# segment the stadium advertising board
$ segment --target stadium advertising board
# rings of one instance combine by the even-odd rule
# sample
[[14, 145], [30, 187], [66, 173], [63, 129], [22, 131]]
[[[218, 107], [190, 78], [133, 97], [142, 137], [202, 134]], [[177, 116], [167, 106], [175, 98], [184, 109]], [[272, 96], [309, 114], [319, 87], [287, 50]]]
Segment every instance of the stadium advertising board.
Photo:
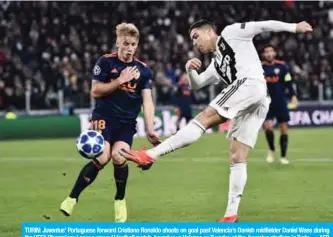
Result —
[[[290, 111], [290, 116], [289, 127], [310, 127], [329, 126], [333, 126], [333, 105], [329, 106], [304, 106]], [[155, 118], [155, 128], [159, 135], [170, 136], [176, 132], [176, 127], [177, 117], [175, 113], [171, 110], [157, 110]], [[141, 115], [137, 120], [138, 124], [137, 125], [138, 132], [137, 132], [136, 136], [140, 137], [145, 136], [144, 120]], [[208, 130], [207, 133], [211, 133], [215, 131], [223, 132], [228, 130], [230, 123], [227, 123], [216, 128]], [[81, 130], [87, 129], [88, 125], [88, 115], [81, 115]], [[183, 119], [180, 127], [184, 127], [186, 124], [185, 119]], [[196, 115], [199, 111], [195, 111]]]
[[[76, 137], [82, 131], [88, 129], [89, 125], [89, 114], [81, 114], [77, 116], [56, 116], [18, 117], [17, 119], [3, 120], [5, 119], [0, 120], [0, 140], [14, 139], [47, 138]], [[290, 119], [289, 123], [290, 127], [308, 127], [331, 126], [333, 125], [333, 105], [327, 105], [323, 106], [304, 106], [290, 111]], [[155, 119], [155, 128], [159, 135], [170, 136], [176, 132], [176, 127], [177, 117], [172, 109], [157, 109]], [[137, 120], [137, 132], [136, 137], [144, 137], [145, 135], [144, 121], [142, 115], [140, 115]], [[227, 123], [216, 128], [208, 130], [207, 133], [210, 133], [218, 131], [222, 132], [228, 130], [229, 124]], [[187, 123], [183, 120], [180, 127], [184, 127]], [[200, 111], [196, 110], [193, 114], [196, 114]]]
[[333, 105], [327, 105], [325, 106], [306, 106], [300, 107], [294, 110], [290, 111], [290, 118], [289, 125], [292, 127], [307, 127], [328, 126], [332, 126], [333, 124]]

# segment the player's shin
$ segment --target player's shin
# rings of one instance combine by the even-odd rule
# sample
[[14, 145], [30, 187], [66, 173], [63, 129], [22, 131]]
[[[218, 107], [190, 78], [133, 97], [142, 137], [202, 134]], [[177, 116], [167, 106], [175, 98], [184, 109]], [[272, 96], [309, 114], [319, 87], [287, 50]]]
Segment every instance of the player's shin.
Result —
[[246, 162], [242, 162], [240, 163], [232, 163], [230, 166], [229, 187], [228, 199], [228, 203], [225, 215], [225, 217], [228, 217], [237, 215], [239, 206], [243, 193], [247, 180], [247, 166]]
[[114, 176], [116, 187], [116, 191], [115, 200], [123, 200], [125, 196], [126, 187], [129, 171], [128, 165], [125, 160], [122, 164], [115, 164], [114, 162]]
[[287, 157], [286, 156], [288, 145], [288, 136], [287, 134], [283, 134], [280, 136], [280, 140], [281, 156], [283, 158]]
[[273, 130], [269, 129], [267, 129], [265, 130], [266, 140], [267, 140], [270, 151], [274, 152], [275, 151], [274, 140], [274, 134]]
[[83, 167], [71, 192], [69, 196], [78, 200], [79, 196], [83, 190], [93, 182], [96, 178], [99, 172], [103, 167], [99, 162], [98, 160], [94, 159], [88, 163]]
[[198, 140], [201, 136], [206, 130], [204, 126], [201, 123], [194, 119], [185, 127], [181, 129], [174, 135], [170, 137], [157, 146], [147, 151], [147, 155], [155, 159], [161, 156], [171, 152], [182, 147], [188, 146]]
[[231, 145], [230, 156], [230, 167], [229, 184], [228, 203], [225, 215], [227, 217], [237, 216], [239, 206], [243, 193], [247, 180], [247, 158], [250, 150], [249, 146], [241, 142], [234, 138]]

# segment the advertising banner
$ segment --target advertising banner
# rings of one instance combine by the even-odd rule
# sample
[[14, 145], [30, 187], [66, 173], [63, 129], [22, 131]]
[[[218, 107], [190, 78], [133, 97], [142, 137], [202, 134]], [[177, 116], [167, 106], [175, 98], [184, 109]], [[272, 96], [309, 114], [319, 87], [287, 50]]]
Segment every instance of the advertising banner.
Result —
[[75, 116], [31, 116], [27, 117], [19, 117], [16, 119], [0, 119], [0, 140], [19, 139], [28, 139], [51, 138], [76, 137], [80, 132], [80, 122], [79, 117]]
[[[35, 116], [19, 117], [16, 119], [0, 119], [0, 140], [15, 139], [25, 139], [77, 137], [81, 131], [87, 130], [89, 126], [89, 114], [80, 114], [76, 116]], [[333, 105], [324, 105], [320, 106], [301, 106], [296, 109], [290, 111], [290, 116], [289, 127], [312, 127], [333, 126]], [[159, 134], [161, 136], [170, 136], [176, 132], [177, 128], [177, 117], [173, 109], [159, 109], [157, 108], [154, 121], [155, 123], [155, 129]], [[141, 113], [137, 120], [137, 132], [136, 137], [142, 137], [146, 136], [143, 116]], [[217, 132], [215, 131], [224, 132], [228, 131], [231, 122], [229, 122], [207, 131], [207, 133]], [[184, 118], [180, 124], [180, 128], [184, 127], [187, 124]], [[198, 110], [194, 110], [194, 116], [201, 111]]]
[[[170, 136], [177, 132], [177, 117], [174, 111], [169, 109], [167, 110], [157, 110], [155, 113], [154, 123], [154, 127], [157, 133], [161, 136]], [[142, 137], [146, 136], [145, 130], [145, 126], [143, 116], [141, 113], [137, 119], [137, 132], [136, 137]], [[89, 114], [82, 114], [78, 116], [80, 116], [81, 126], [81, 131], [86, 131], [89, 127]], [[180, 128], [185, 127], [186, 123], [185, 119], [183, 119], [180, 124]], [[206, 133], [211, 133], [218, 130], [219, 129], [215, 128], [213, 129], [209, 129]], [[195, 111], [195, 115], [196, 114], [200, 111]]]
[[290, 116], [289, 126], [292, 127], [309, 127], [328, 126], [332, 126], [333, 124], [333, 105], [325, 105], [320, 106], [303, 106], [289, 112]]

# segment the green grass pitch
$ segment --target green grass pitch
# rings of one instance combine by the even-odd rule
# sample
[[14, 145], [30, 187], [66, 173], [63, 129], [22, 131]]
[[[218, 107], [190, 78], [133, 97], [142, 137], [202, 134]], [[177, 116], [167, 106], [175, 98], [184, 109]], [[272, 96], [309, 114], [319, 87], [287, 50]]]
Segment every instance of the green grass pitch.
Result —
[[[113, 221], [113, 200], [115, 189], [113, 178], [113, 168], [110, 164], [100, 174], [94, 183], [82, 194], [79, 202], [71, 217], [64, 217], [58, 210], [60, 203], [68, 194], [81, 168], [87, 160], [80, 157], [76, 151], [74, 139], [60, 139], [58, 140], [33, 140], [1, 142], [0, 149], [0, 236], [20, 236], [21, 223], [28, 221], [71, 221], [69, 222], [86, 221], [106, 222]], [[268, 164], [264, 161], [267, 151], [264, 134], [260, 133], [257, 145], [250, 155], [248, 167], [248, 181], [240, 207], [240, 222], [263, 222], [302, 221], [306, 222], [333, 221], [332, 203], [333, 199], [333, 128], [322, 128], [320, 129], [291, 129], [288, 157], [291, 161], [290, 165], [284, 166], [277, 163]], [[227, 200], [229, 170], [228, 157], [228, 142], [225, 138], [225, 134], [212, 134], [203, 136], [199, 142], [161, 158], [148, 172], [142, 172], [130, 163], [130, 174], [127, 191], [128, 221], [133, 222], [216, 222], [224, 213]], [[133, 146], [137, 148], [146, 143], [146, 139], [136, 139]], [[276, 149], [279, 151], [279, 133], [275, 132]]]

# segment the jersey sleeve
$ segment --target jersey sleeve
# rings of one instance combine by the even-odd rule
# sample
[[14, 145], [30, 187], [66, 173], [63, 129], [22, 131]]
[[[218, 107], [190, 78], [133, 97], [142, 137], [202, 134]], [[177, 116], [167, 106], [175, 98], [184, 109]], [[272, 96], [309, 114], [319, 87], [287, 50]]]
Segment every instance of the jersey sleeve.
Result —
[[143, 89], [152, 89], [152, 70], [149, 68], [147, 68], [146, 77], [144, 81]]
[[293, 86], [292, 75], [291, 77], [289, 66], [286, 64], [284, 64], [284, 83], [288, 90], [288, 93], [290, 97], [296, 95], [296, 92]]
[[206, 70], [202, 73], [199, 75], [203, 75], [201, 76], [205, 77], [209, 84], [218, 84], [219, 82], [219, 75], [215, 68], [214, 63], [215, 65], [215, 61], [216, 60], [212, 59], [209, 65]]
[[236, 38], [251, 39], [256, 35], [265, 32], [270, 32], [268, 31], [277, 32], [285, 31], [287, 32], [296, 33], [296, 23], [287, 23], [279, 21], [271, 20], [267, 21], [256, 21], [241, 23], [235, 23], [226, 27], [223, 31], [222, 33], [223, 37], [232, 38]]
[[217, 84], [219, 81], [219, 76], [216, 70], [215, 71], [214, 62], [213, 58], [211, 62], [204, 72], [198, 74], [196, 70], [190, 70], [186, 69], [189, 77], [189, 82], [192, 89], [197, 90], [206, 86], [213, 84]]
[[284, 77], [284, 81], [287, 82], [292, 80], [292, 78], [290, 72], [289, 66], [286, 64], [284, 64], [284, 75], [285, 73]]
[[104, 57], [100, 57], [96, 62], [93, 69], [93, 75], [92, 79], [95, 80], [102, 82], [108, 82], [109, 80], [109, 76], [110, 66], [106, 59]]

